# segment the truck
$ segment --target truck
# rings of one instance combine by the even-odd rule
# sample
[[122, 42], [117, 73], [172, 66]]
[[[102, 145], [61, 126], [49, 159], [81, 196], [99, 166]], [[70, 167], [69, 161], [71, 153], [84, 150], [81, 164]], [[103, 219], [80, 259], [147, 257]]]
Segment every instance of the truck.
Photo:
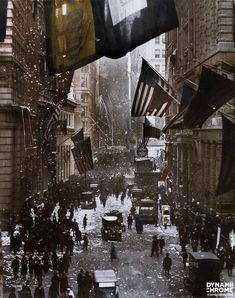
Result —
[[140, 200], [139, 213], [140, 220], [141, 220], [143, 224], [155, 224], [155, 226], [158, 222], [158, 212], [157, 203], [156, 201], [149, 198], [145, 198], [145, 199]]

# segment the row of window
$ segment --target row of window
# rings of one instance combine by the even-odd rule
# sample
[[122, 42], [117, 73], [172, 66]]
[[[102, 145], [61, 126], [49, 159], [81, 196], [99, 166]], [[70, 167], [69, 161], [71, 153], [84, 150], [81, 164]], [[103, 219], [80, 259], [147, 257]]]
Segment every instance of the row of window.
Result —
[[164, 45], [165, 43], [165, 34], [162, 35], [155, 38], [155, 42], [156, 44], [160, 44], [162, 42]]
[[157, 58], [165, 58], [165, 50], [155, 49], [154, 54], [156, 59]]
[[165, 73], [165, 65], [155, 64], [155, 67], [156, 71], [163, 73]]
[[69, 112], [63, 111], [60, 114], [60, 120], [68, 119], [67, 120], [67, 126], [68, 128], [72, 128], [73, 130], [74, 126], [74, 114]]

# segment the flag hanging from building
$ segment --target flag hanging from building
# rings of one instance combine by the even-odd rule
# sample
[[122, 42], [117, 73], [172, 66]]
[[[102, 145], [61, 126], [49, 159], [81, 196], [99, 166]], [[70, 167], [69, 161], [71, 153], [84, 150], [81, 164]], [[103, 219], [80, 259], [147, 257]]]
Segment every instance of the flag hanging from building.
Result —
[[143, 136], [144, 140], [151, 138], [160, 138], [160, 130], [157, 128], [152, 126], [150, 122], [149, 122], [146, 117], [144, 124], [143, 125]]
[[216, 111], [227, 102], [232, 99], [235, 95], [235, 82], [220, 74], [204, 66], [203, 65], [202, 69], [199, 87], [196, 93], [193, 97], [190, 104], [184, 111], [183, 117], [181, 122], [177, 122], [172, 124], [170, 128], [181, 129], [192, 129], [197, 127], [201, 127], [206, 120]]
[[190, 86], [189, 87], [189, 82], [187, 79], [184, 84], [182, 94], [180, 103], [180, 107], [179, 110], [181, 111], [188, 106], [189, 106], [193, 97], [196, 93], [196, 90], [194, 89]]
[[80, 174], [84, 174], [86, 171], [86, 170], [83, 158], [81, 154], [80, 149], [77, 145], [76, 147], [75, 147], [71, 149], [75, 162], [75, 163]]
[[82, 1], [60, 0], [47, 0], [46, 5], [47, 43], [47, 51], [49, 66], [51, 72], [61, 72], [78, 68], [83, 66], [103, 56], [111, 58], [120, 58], [136, 47], [165, 32], [172, 30], [178, 26], [178, 20], [174, 0], [91, 0]]
[[51, 134], [54, 127], [57, 126], [59, 117], [61, 111], [62, 105], [62, 103], [58, 103], [60, 104], [57, 104], [57, 106], [55, 106], [54, 110], [48, 123], [47, 124], [46, 130], [45, 133], [45, 139], [49, 139], [49, 137]]
[[83, 128], [81, 128], [76, 134], [71, 137], [71, 139], [73, 142], [75, 146], [79, 144], [80, 142], [80, 141], [84, 140], [84, 135]]
[[132, 107], [131, 113], [133, 117], [148, 116], [157, 116], [162, 117], [174, 98], [174, 91], [165, 80], [161, 77], [159, 73], [152, 68], [146, 60], [142, 59], [142, 65], [140, 77], [137, 86]]
[[79, 141], [80, 142], [75, 141], [75, 146], [72, 150], [72, 151], [77, 168], [80, 174], [83, 174], [88, 171], [93, 169], [94, 167], [92, 155], [92, 152], [90, 139], [89, 137], [84, 139]]
[[235, 189], [235, 162], [234, 158], [235, 138], [235, 123], [231, 121], [224, 116], [222, 116], [223, 128], [222, 154], [221, 165], [217, 188], [216, 195], [221, 195]]
[[91, 144], [90, 137], [86, 137], [80, 144], [81, 153], [82, 153], [85, 165], [87, 171], [92, 170], [94, 167], [93, 161], [92, 154]]
[[6, 30], [7, 16], [7, 12], [8, 0], [1, 0], [0, 7], [0, 42], [4, 42], [6, 34]]

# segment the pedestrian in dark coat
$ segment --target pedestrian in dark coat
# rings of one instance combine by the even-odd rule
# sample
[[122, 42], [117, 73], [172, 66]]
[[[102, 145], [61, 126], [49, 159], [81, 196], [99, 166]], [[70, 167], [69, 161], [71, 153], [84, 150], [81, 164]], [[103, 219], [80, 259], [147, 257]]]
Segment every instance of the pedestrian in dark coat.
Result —
[[59, 259], [55, 251], [54, 251], [51, 257], [52, 267], [53, 271], [57, 271], [58, 269], [58, 261]]
[[83, 297], [84, 298], [89, 298], [91, 289], [92, 289], [92, 278], [89, 273], [89, 271], [86, 271], [84, 279], [83, 294], [82, 298]]
[[42, 261], [38, 259], [35, 264], [34, 269], [35, 275], [39, 283], [41, 284], [42, 281], [43, 269], [41, 262]]
[[165, 239], [164, 241], [163, 236], [161, 236], [161, 238], [159, 240], [160, 254], [162, 254], [163, 249], [165, 245]]
[[83, 225], [85, 231], [87, 224], [87, 215], [86, 213], [83, 219]]
[[181, 254], [182, 256], [182, 258], [184, 269], [186, 269], [186, 264], [188, 259], [188, 255], [186, 250], [183, 250]]
[[22, 286], [22, 289], [19, 294], [19, 298], [32, 298], [32, 296], [29, 282], [28, 280], [25, 285]]
[[18, 278], [19, 268], [20, 265], [18, 257], [16, 256], [12, 262], [11, 267], [13, 271], [14, 277], [14, 279], [17, 279]]
[[166, 275], [169, 274], [172, 264], [172, 261], [170, 257], [169, 258], [169, 253], [166, 253], [166, 256], [163, 261], [163, 268], [165, 272]]
[[73, 256], [74, 242], [71, 236], [70, 237], [67, 243], [67, 248], [70, 255], [71, 256]]
[[159, 256], [159, 241], [155, 235], [154, 234], [152, 242], [151, 257], [155, 256], [154, 255], [154, 252], [158, 258]]
[[133, 218], [131, 214], [129, 214], [128, 217], [127, 221], [128, 223], [128, 229], [131, 229], [132, 227], [133, 222]]
[[233, 264], [233, 259], [231, 255], [228, 255], [226, 259], [226, 268], [228, 272], [228, 276], [232, 276]]
[[16, 293], [15, 287], [13, 287], [12, 286], [11, 291], [8, 297], [9, 298], [17, 298]]
[[75, 240], [78, 246], [78, 242], [80, 245], [80, 243], [82, 239], [82, 234], [79, 228], [80, 227], [78, 227], [75, 232]]
[[88, 250], [88, 240], [87, 233], [85, 233], [83, 239], [83, 245], [85, 250]]
[[84, 271], [85, 270], [81, 269], [77, 276], [78, 293], [78, 296], [79, 298], [82, 297], [82, 294], [84, 290], [83, 291], [84, 285]]
[[21, 262], [21, 274], [24, 279], [25, 279], [27, 274], [28, 268], [28, 263], [27, 259], [25, 255], [23, 255]]
[[28, 270], [31, 278], [32, 278], [34, 271], [35, 261], [33, 257], [31, 256], [33, 255], [30, 255], [28, 261]]
[[110, 253], [111, 261], [118, 259], [116, 249], [114, 244], [112, 242], [111, 247]]
[[49, 288], [49, 293], [48, 294], [49, 298], [58, 298], [59, 296], [59, 294], [57, 288], [56, 289], [55, 285], [51, 284]]
[[39, 282], [38, 286], [35, 288], [34, 297], [35, 298], [45, 298], [45, 292], [41, 282]]
[[50, 266], [50, 258], [48, 252], [45, 252], [42, 258], [43, 266], [44, 275], [45, 274], [47, 274], [49, 270]]
[[51, 284], [53, 287], [53, 292], [54, 292], [56, 291], [59, 295], [59, 287], [60, 279], [56, 271], [54, 271], [54, 273], [51, 279]]
[[69, 287], [68, 280], [68, 279], [65, 273], [63, 273], [60, 279], [60, 291], [62, 295], [62, 297], [64, 297], [67, 289]]

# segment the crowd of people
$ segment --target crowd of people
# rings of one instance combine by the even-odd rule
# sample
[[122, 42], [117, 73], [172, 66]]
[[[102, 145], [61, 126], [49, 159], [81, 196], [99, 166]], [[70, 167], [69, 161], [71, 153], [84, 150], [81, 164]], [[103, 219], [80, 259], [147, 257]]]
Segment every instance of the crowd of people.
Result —
[[[51, 280], [48, 294], [50, 298], [66, 297], [74, 297], [74, 294], [70, 286], [68, 278], [68, 274], [74, 252], [74, 245], [83, 245], [84, 251], [88, 250], [88, 246], [89, 242], [86, 230], [88, 219], [86, 213], [83, 219], [80, 228], [74, 216], [79, 207], [77, 203], [73, 201], [67, 201], [61, 194], [58, 201], [45, 197], [40, 204], [36, 201], [26, 200], [20, 212], [20, 225], [17, 225], [14, 217], [12, 218], [9, 230], [10, 242], [10, 251], [14, 256], [11, 266], [14, 279], [17, 280], [20, 276], [24, 281], [24, 283], [18, 297], [27, 298], [33, 297], [38, 298], [45, 298], [45, 290], [43, 287], [43, 281], [51, 269], [54, 273]], [[177, 226], [181, 248], [181, 254], [185, 269], [188, 258], [186, 246], [191, 245], [193, 251], [212, 251], [218, 256], [221, 262], [221, 270], [225, 265], [228, 271], [228, 275], [231, 276], [235, 258], [235, 248], [230, 247], [228, 240], [228, 234], [232, 227], [235, 231], [235, 223], [233, 218], [227, 218], [225, 219], [213, 214], [203, 214], [197, 204], [178, 206], [174, 200], [166, 202], [171, 206], [171, 222]], [[111, 194], [121, 198], [123, 204], [126, 196], [131, 196], [131, 191], [125, 190], [122, 183], [111, 185], [105, 182], [100, 182], [100, 200], [104, 207], [108, 196]], [[168, 252], [164, 252], [165, 242], [164, 237], [153, 236], [151, 253], [151, 257], [164, 255], [162, 266], [166, 275], [169, 275], [172, 265], [172, 260]], [[89, 293], [92, 287], [92, 277], [88, 270], [81, 269], [77, 275], [78, 297], [89, 298]], [[136, 213], [136, 209], [133, 205], [127, 219], [128, 230], [132, 229], [132, 225], [135, 220], [136, 233], [143, 233], [143, 227]], [[111, 246], [111, 261], [118, 259], [116, 249], [114, 245]], [[217, 232], [219, 227], [221, 230], [221, 238], [220, 245], [217, 244]], [[8, 298], [15, 298], [17, 297], [15, 288], [13, 287]], [[36, 280], [37, 286], [31, 294], [30, 283]], [[160, 209], [164, 201], [158, 204]]]

